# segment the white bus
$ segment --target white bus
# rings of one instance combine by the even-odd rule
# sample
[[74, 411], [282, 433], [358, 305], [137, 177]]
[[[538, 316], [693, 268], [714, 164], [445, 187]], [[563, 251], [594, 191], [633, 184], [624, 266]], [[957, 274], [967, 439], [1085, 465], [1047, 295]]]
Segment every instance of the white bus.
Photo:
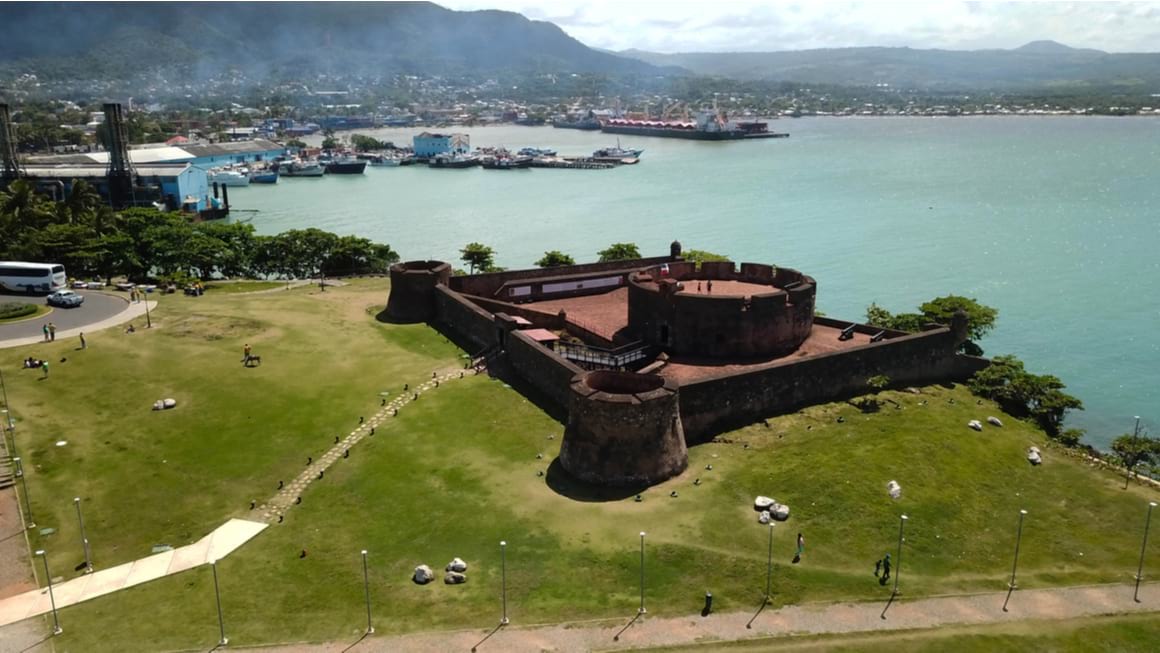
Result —
[[6, 262], [0, 261], [0, 290], [11, 292], [34, 293], [51, 293], [66, 287], [67, 279], [64, 266], [58, 264], [21, 262]]

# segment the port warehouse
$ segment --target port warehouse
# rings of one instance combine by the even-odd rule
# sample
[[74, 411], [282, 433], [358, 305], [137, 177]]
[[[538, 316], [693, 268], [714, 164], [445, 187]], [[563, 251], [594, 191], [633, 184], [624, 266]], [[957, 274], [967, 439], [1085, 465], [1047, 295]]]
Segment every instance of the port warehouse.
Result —
[[[161, 195], [142, 199], [149, 202], [162, 200], [171, 211], [180, 208], [203, 210], [212, 208], [211, 189], [208, 179], [208, 170], [217, 166], [247, 164], [270, 160], [285, 153], [285, 148], [271, 141], [256, 139], [251, 141], [177, 146], [145, 146], [129, 149], [129, 156], [139, 185], [154, 185], [160, 188]], [[73, 179], [84, 179], [95, 186], [103, 196], [108, 196], [104, 182], [110, 157], [107, 151], [93, 153], [30, 157], [23, 167], [25, 174], [51, 193], [56, 186], [65, 194], [70, 191]]]

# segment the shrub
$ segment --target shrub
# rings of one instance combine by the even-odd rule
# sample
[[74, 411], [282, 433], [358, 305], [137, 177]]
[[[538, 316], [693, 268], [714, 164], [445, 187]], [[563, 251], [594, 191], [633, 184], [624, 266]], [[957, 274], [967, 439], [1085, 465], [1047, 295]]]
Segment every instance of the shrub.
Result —
[[17, 318], [35, 314], [38, 309], [37, 304], [32, 304], [9, 302], [0, 304], [0, 320]]

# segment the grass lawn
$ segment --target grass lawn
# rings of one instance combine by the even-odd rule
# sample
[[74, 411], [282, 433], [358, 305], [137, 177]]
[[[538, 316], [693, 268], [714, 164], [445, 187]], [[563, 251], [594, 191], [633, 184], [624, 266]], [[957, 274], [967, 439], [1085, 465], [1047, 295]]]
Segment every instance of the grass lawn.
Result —
[[797, 637], [774, 638], [699, 646], [649, 649], [654, 652], [691, 653], [712, 650], [735, 652], [782, 651], [855, 651], [869, 653], [900, 653], [934, 651], [949, 653], [991, 653], [1037, 651], [1088, 653], [1092, 652], [1143, 653], [1154, 651], [1160, 638], [1160, 618], [1154, 615], [1123, 615], [1074, 619], [1066, 621], [1030, 621], [999, 625], [960, 627], [849, 636]]
[[[277, 525], [219, 563], [228, 634], [235, 645], [354, 639], [364, 623], [360, 549], [370, 550], [371, 594], [379, 633], [494, 625], [499, 609], [499, 539], [507, 540], [509, 614], [521, 624], [632, 615], [638, 599], [638, 531], [646, 531], [649, 613], [667, 615], [699, 612], [705, 590], [713, 591], [716, 611], [754, 609], [763, 593], [768, 527], [757, 524], [752, 497], [763, 493], [791, 506], [792, 518], [775, 529], [774, 603], [879, 598], [890, 593], [871, 576], [875, 561], [896, 545], [899, 513], [909, 514], [901, 580], [909, 597], [970, 590], [1001, 591], [1009, 574], [1018, 509], [1028, 509], [1020, 561], [1021, 587], [1128, 581], [1134, 572], [1148, 493], [1052, 451], [1037, 430], [1008, 417], [1004, 429], [968, 430], [966, 421], [1001, 414], [960, 387], [882, 393], [899, 404], [866, 415], [843, 403], [819, 406], [736, 431], [690, 450], [689, 472], [644, 493], [643, 500], [575, 501], [551, 489], [549, 467], [559, 450], [563, 426], [499, 380], [468, 376], [426, 394], [334, 466]], [[80, 495], [98, 568], [148, 555], [153, 544], [185, 545], [274, 494], [279, 479], [287, 481], [379, 404], [381, 394], [430, 377], [432, 370], [462, 366], [461, 353], [428, 327], [380, 324], [372, 316], [386, 300], [387, 281], [372, 278], [321, 293], [314, 286], [257, 296], [211, 294], [167, 302], [155, 314], [156, 329], [127, 335], [116, 329], [92, 335], [85, 353], [55, 345], [70, 361], [54, 367], [51, 380], [15, 373], [9, 382], [37, 523], [58, 530], [32, 543], [49, 551], [54, 574], [70, 578], [81, 556], [72, 497]], [[201, 568], [63, 610], [60, 651], [196, 648], [217, 641], [210, 570]], [[439, 569], [455, 555], [469, 562], [468, 584], [415, 586], [408, 578], [417, 563]], [[1032, 444], [1045, 448], [1046, 464], [1032, 469], [1023, 453]], [[802, 565], [789, 564], [798, 530], [808, 540]], [[250, 370], [239, 365], [245, 341], [264, 364]], [[163, 396], [178, 399], [178, 409], [155, 413], [148, 406]], [[904, 487], [901, 501], [890, 500], [884, 486], [893, 478]], [[12, 362], [30, 354], [18, 348], [4, 354]]]
[[204, 288], [207, 293], [218, 294], [241, 293], [254, 292], [279, 288], [287, 288], [287, 283], [278, 281], [250, 281], [213, 281], [205, 283]]

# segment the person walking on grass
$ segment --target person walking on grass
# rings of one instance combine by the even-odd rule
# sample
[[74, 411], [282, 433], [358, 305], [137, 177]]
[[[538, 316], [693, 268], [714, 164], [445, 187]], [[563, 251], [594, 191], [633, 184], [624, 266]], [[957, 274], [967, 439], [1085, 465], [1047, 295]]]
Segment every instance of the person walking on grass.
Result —
[[804, 553], [804, 542], [805, 542], [803, 534], [799, 532], [797, 536], [797, 543], [795, 555], [793, 559], [793, 563], [797, 563], [800, 562], [802, 554]]
[[47, 378], [49, 374], [49, 364], [47, 360], [41, 361], [41, 368], [43, 372], [43, 378]]
[[248, 363], [251, 357], [252, 348], [247, 342], [243, 349], [244, 353], [242, 361], [243, 364]]
[[87, 348], [87, 345], [85, 337], [83, 332], [79, 333], [80, 347], [83, 350]]

